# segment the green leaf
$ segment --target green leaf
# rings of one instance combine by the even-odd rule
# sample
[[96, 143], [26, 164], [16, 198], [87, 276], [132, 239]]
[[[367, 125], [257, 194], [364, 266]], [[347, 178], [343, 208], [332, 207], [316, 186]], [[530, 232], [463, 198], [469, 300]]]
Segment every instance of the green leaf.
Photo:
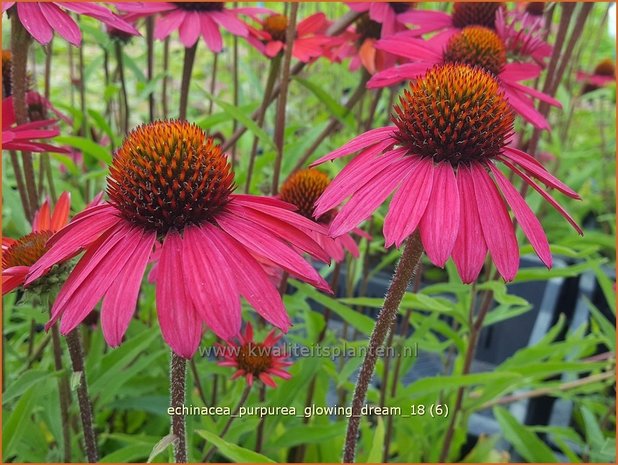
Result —
[[65, 144], [78, 149], [81, 151], [106, 164], [111, 164], [112, 156], [108, 150], [91, 140], [80, 136], [59, 136], [54, 139], [59, 143]]
[[331, 96], [329, 92], [316, 83], [304, 78], [294, 76], [293, 79], [300, 83], [309, 90], [325, 105], [329, 112], [343, 124], [349, 127], [354, 126], [354, 118], [350, 111], [344, 106], [340, 104], [334, 99]]
[[366, 460], [366, 463], [382, 463], [383, 448], [384, 448], [385, 431], [384, 422], [381, 417], [377, 417], [377, 426], [376, 426], [370, 451]]
[[13, 454], [13, 450], [21, 439], [24, 439], [25, 429], [30, 418], [31, 405], [34, 399], [35, 392], [39, 390], [39, 386], [31, 386], [17, 402], [10, 412], [4, 412], [3, 419], [2, 439], [3, 445], [4, 461]]
[[236, 463], [276, 463], [276, 462], [261, 454], [234, 444], [228, 442], [213, 433], [203, 430], [198, 430], [195, 432], [217, 447], [218, 451], [226, 457]]
[[164, 452], [173, 443], [176, 438], [175, 434], [168, 434], [161, 439], [153, 448], [148, 458], [147, 463], [151, 463], [154, 458]]
[[336, 422], [324, 425], [308, 425], [304, 424], [287, 428], [282, 436], [274, 441], [277, 447], [284, 448], [292, 447], [302, 444], [313, 444], [320, 443], [333, 438], [342, 437], [345, 431], [345, 422]]
[[40, 383], [47, 378], [58, 376], [64, 372], [51, 372], [43, 370], [28, 370], [22, 374], [8, 386], [2, 396], [2, 403], [3, 405], [7, 403], [11, 400], [21, 395], [32, 386]]
[[101, 463], [118, 463], [139, 462], [149, 455], [150, 451], [149, 445], [140, 444], [136, 445], [130, 445], [119, 449], [99, 459]]
[[494, 407], [493, 412], [501, 427], [505, 439], [510, 442], [518, 453], [528, 462], [554, 463], [558, 461], [557, 458], [548, 446], [535, 434], [519, 423], [516, 418], [511, 415], [508, 410], [502, 407]]

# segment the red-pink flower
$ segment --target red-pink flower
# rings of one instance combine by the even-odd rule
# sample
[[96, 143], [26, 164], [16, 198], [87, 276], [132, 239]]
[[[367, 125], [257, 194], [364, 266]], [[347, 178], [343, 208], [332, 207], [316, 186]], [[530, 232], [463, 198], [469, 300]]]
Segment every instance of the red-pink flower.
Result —
[[6, 11], [14, 5], [21, 23], [37, 42], [45, 45], [50, 42], [55, 32], [73, 45], [77, 46], [81, 43], [82, 35], [79, 26], [71, 17], [69, 11], [94, 18], [105, 24], [135, 35], [139, 34], [135, 28], [106, 8], [94, 2], [25, 2], [7, 2], [2, 4], [2, 12]]
[[246, 38], [249, 34], [248, 25], [240, 19], [240, 15], [247, 15], [251, 17], [271, 11], [267, 9], [255, 7], [229, 8], [224, 6], [224, 2], [133, 2], [131, 3], [118, 3], [118, 8], [123, 11], [128, 12], [127, 18], [133, 20], [143, 17], [158, 14], [155, 24], [154, 37], [158, 40], [166, 39], [171, 33], [178, 30], [180, 39], [183, 45], [188, 48], [196, 44], [200, 36], [202, 36], [210, 50], [216, 53], [222, 52], [223, 42], [220, 30], [221, 26], [234, 35]]
[[284, 369], [292, 364], [284, 353], [276, 345], [281, 338], [282, 334], [277, 335], [275, 330], [271, 330], [263, 342], [255, 342], [252, 324], [247, 322], [244, 332], [239, 335], [238, 342], [228, 341], [226, 345], [216, 344], [221, 350], [223, 360], [217, 365], [235, 367], [237, 370], [232, 376], [232, 380], [244, 376], [249, 386], [253, 385], [254, 380], [259, 380], [266, 385], [273, 388], [277, 386], [272, 377], [276, 376], [287, 380], [292, 376]]
[[615, 65], [612, 59], [607, 59], [600, 62], [595, 68], [593, 73], [588, 73], [581, 71], [577, 71], [577, 80], [584, 83], [585, 85], [581, 93], [586, 93], [616, 82], [615, 69]]
[[545, 33], [544, 17], [542, 11], [545, 3], [541, 3], [541, 10], [540, 14], [533, 14], [529, 11], [534, 11], [536, 10], [517, 8], [512, 11], [506, 11], [502, 8], [497, 11], [495, 26], [496, 32], [502, 39], [505, 45], [506, 50], [510, 57], [519, 60], [529, 57], [542, 67], [546, 66], [545, 60], [553, 53], [553, 47], [543, 40]]
[[543, 115], [536, 110], [533, 98], [540, 100], [561, 108], [559, 101], [535, 89], [523, 85], [518, 82], [535, 78], [542, 72], [539, 66], [529, 63], [507, 63], [504, 43], [497, 34], [490, 29], [479, 26], [469, 26], [453, 35], [440, 34], [428, 40], [411, 37], [396, 37], [381, 40], [375, 45], [379, 49], [412, 60], [412, 62], [380, 72], [372, 77], [367, 86], [371, 88], [383, 87], [405, 80], [415, 79], [436, 64], [455, 62], [478, 66], [495, 75], [510, 104], [518, 114], [537, 128], [550, 130], [549, 124]]
[[530, 155], [506, 145], [512, 132], [513, 114], [498, 82], [484, 70], [460, 64], [448, 64], [434, 67], [409, 86], [394, 109], [393, 126], [374, 129], [353, 139], [342, 147], [318, 160], [316, 164], [361, 151], [331, 183], [317, 202], [315, 215], [319, 216], [349, 198], [330, 226], [330, 235], [337, 236], [351, 230], [373, 213], [390, 194], [394, 193], [384, 225], [385, 246], [398, 245], [418, 229], [427, 255], [434, 264], [442, 267], [451, 256], [463, 281], [467, 283], [474, 281], [480, 272], [488, 250], [500, 274], [507, 281], [514, 278], [519, 266], [519, 249], [512, 221], [507, 209], [508, 205], [537, 254], [548, 267], [552, 265], [552, 257], [547, 239], [540, 223], [517, 190], [497, 166], [498, 161], [535, 190], [556, 209], [581, 233], [581, 229], [562, 207], [533, 178], [572, 198], [580, 198], [575, 192], [544, 169], [542, 165]]
[[115, 154], [108, 179], [109, 202], [87, 209], [75, 217], [73, 221], [49, 240], [50, 249], [33, 267], [25, 285], [36, 279], [54, 264], [85, 251], [56, 298], [48, 327], [61, 317], [60, 331], [65, 334], [76, 328], [102, 298], [101, 323], [105, 339], [112, 347], [120, 344], [134, 312], [142, 279], [156, 242], [162, 243], [157, 263], [156, 282], [157, 311], [163, 338], [178, 355], [189, 358], [196, 352], [205, 324], [225, 341], [237, 335], [241, 324], [241, 294], [266, 320], [286, 332], [290, 322], [278, 292], [252, 254], [264, 256], [291, 274], [329, 292], [328, 285], [309, 263], [305, 262], [296, 248], [326, 262], [329, 257], [301, 230], [321, 230], [325, 228], [293, 212], [294, 207], [279, 200], [246, 195], [233, 195], [234, 176], [227, 158], [213, 140], [196, 126], [184, 121], [160, 121], [133, 129]]
[[386, 37], [399, 31], [405, 29], [405, 25], [411, 22], [414, 17], [411, 13], [414, 7], [414, 2], [351, 2], [347, 4], [352, 11], [367, 13], [371, 20], [381, 24], [381, 37]]
[[[297, 207], [300, 214], [318, 223], [328, 226], [336, 216], [336, 210], [329, 211], [314, 220], [315, 203], [331, 182], [328, 176], [317, 169], [310, 168], [294, 172], [281, 187], [279, 194], [280, 199]], [[334, 261], [339, 262], [343, 261], [347, 250], [354, 258], [359, 256], [358, 246], [351, 234], [346, 234], [336, 237], [330, 237], [317, 231], [309, 231], [307, 232]], [[369, 235], [356, 227], [353, 232], [360, 236], [370, 239]]]
[[2, 150], [20, 150], [34, 152], [48, 152], [65, 153], [68, 151], [46, 143], [38, 142], [35, 139], [48, 139], [58, 136], [60, 132], [57, 128], [52, 127], [57, 121], [52, 119], [36, 121], [19, 125], [16, 124], [13, 100], [12, 96], [2, 100]]
[[[325, 35], [328, 24], [326, 17], [323, 13], [316, 13], [299, 22], [296, 27], [296, 32], [292, 46], [292, 55], [300, 61], [307, 62], [324, 55], [324, 46], [333, 39]], [[250, 34], [247, 40], [259, 51], [270, 58], [274, 57], [287, 48], [286, 37], [288, 25], [288, 18], [281, 14], [271, 14], [262, 20], [256, 19], [261, 28], [250, 27]]]
[[45, 201], [35, 215], [32, 225], [32, 232], [18, 239], [14, 239], [6, 237], [2, 237], [2, 294], [4, 295], [23, 285], [32, 265], [48, 250], [47, 241], [53, 234], [67, 224], [70, 210], [70, 195], [67, 191], [60, 196], [52, 214], [50, 207], [49, 200]]

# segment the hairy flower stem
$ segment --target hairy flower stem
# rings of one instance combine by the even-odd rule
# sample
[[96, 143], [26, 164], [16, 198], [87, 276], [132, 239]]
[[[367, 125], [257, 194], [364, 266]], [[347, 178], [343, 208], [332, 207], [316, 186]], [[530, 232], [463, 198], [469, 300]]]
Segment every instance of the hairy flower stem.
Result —
[[[14, 8], [11, 18], [11, 49], [13, 62], [12, 73], [12, 85], [15, 119], [18, 125], [29, 123], [26, 99], [28, 82], [27, 69], [28, 51], [31, 40], [30, 34], [26, 30], [22, 24], [15, 9]], [[25, 186], [28, 197], [29, 211], [25, 212], [29, 221], [33, 220], [34, 214], [38, 207], [38, 200], [37, 191], [33, 161], [31, 153], [27, 151], [22, 151], [22, 158]]]
[[271, 191], [271, 195], [275, 195], [278, 193], [279, 181], [283, 157], [285, 133], [286, 110], [287, 104], [288, 88], [290, 77], [290, 70], [293, 46], [289, 45], [293, 43], [296, 32], [296, 23], [299, 3], [292, 3], [290, 9], [289, 21], [286, 33], [286, 42], [288, 45], [285, 50], [282, 71], [280, 81], [281, 88], [278, 99], [274, 137], [275, 144], [277, 148]]
[[[239, 66], [238, 43], [239, 42], [238, 37], [234, 35], [233, 40], [233, 103], [236, 108], [239, 103]], [[232, 167], [234, 168], [236, 164], [236, 144], [233, 144], [231, 148], [231, 159]], [[233, 120], [232, 133], [236, 132], [238, 125], [238, 121], [234, 118]]]
[[161, 102], [162, 106], [163, 118], [167, 118], [169, 113], [168, 106], [167, 91], [169, 76], [168, 78], [169, 62], [169, 44], [171, 38], [167, 37], [164, 42], [163, 61], [163, 73], [164, 73], [162, 81]]
[[[327, 36], [335, 36], [342, 32], [358, 18], [362, 14], [358, 12], [350, 11], [343, 16], [336, 22], [331, 25], [327, 31]], [[247, 131], [247, 127], [241, 126], [233, 133], [231, 137], [226, 140], [222, 147], [223, 151], [227, 150], [236, 143], [241, 136]], [[290, 77], [298, 74], [303, 70], [306, 65], [304, 62], [299, 62], [290, 70]], [[280, 86], [276, 86], [274, 88], [267, 106], [271, 104], [278, 96], [280, 91]], [[258, 113], [257, 109], [252, 115], [252, 119], [257, 121]]]
[[[181, 410], [185, 403], [186, 389], [186, 360], [175, 354], [172, 350], [171, 355], [170, 380], [170, 405], [174, 410], [178, 408]], [[173, 414], [171, 420], [171, 429], [172, 433], [176, 438], [173, 443], [174, 451], [174, 459], [175, 463], [187, 463], [188, 459], [187, 453], [186, 434], [186, 420], [184, 414], [177, 415]]]
[[[278, 73], [281, 61], [281, 55], [278, 55], [272, 59], [269, 66], [269, 71], [266, 84], [265, 86], [263, 100], [259, 108], [256, 121], [259, 127], [262, 127], [264, 123], [266, 111], [271, 100], [271, 96]], [[249, 193], [254, 166], [257, 152], [258, 140], [256, 135], [253, 140], [252, 150], [251, 150], [245, 188], [245, 193]]]
[[399, 307], [408, 286], [415, 274], [419, 264], [423, 251], [419, 233], [417, 231], [407, 240], [384, 301], [383, 307], [379, 314], [373, 331], [371, 335], [367, 352], [358, 376], [352, 401], [352, 415], [349, 420], [347, 430], [343, 454], [343, 462], [349, 464], [354, 462], [360, 424], [361, 412], [377, 360], [378, 351], [384, 341], [396, 318]]
[[115, 49], [115, 55], [117, 63], [117, 68], [121, 89], [120, 97], [121, 118], [120, 116], [121, 125], [125, 135], [129, 133], [129, 122], [130, 114], [127, 90], [124, 68], [124, 61], [122, 45], [119, 41], [116, 41], [114, 45]]
[[86, 80], [85, 75], [84, 52], [84, 44], [78, 48], [79, 74], [79, 80], [80, 84], [79, 88], [80, 94], [80, 108], [82, 115], [81, 135], [84, 137], [89, 138], [89, 126], [87, 109], [86, 96]]
[[181, 84], [181, 88], [179, 112], [179, 120], [186, 120], [189, 88], [198, 42], [196, 42], [193, 46], [185, 49]]
[[[262, 449], [264, 436], [264, 430], [265, 426], [266, 416], [262, 416], [260, 420], [257, 431], [256, 437], [256, 441], [255, 452], [260, 453]], [[266, 396], [266, 385], [262, 384], [259, 393], [259, 399], [260, 403], [264, 403]]]
[[[151, 83], [154, 75], [154, 17], [151, 16], [146, 19], [146, 31], [147, 53], [147, 79]], [[154, 92], [150, 92], [148, 97], [149, 111], [149, 121], [153, 122], [155, 118], [155, 111]]]
[[[210, 95], [214, 96], [216, 85], [218, 66], [218, 58], [219, 54], [214, 52], [213, 57], [213, 62], [211, 75], [210, 88]], [[211, 115], [213, 111], [214, 104], [214, 100], [210, 99], [208, 111], [208, 114]]]
[[[318, 135], [313, 143], [298, 160], [291, 173], [293, 173], [303, 168], [303, 167], [310, 157], [315, 151], [330, 134], [340, 127], [340, 120], [336, 117], [332, 117], [327, 125], [322, 132]], [[366, 71], [363, 71], [361, 79], [357, 87], [344, 106], [346, 113], [341, 116], [345, 117], [353, 109], [366, 93], [366, 84], [370, 76]]]
[[[63, 442], [63, 462], [67, 463], [71, 463], [71, 435], [69, 417], [69, 409], [71, 400], [70, 387], [67, 375], [66, 374], [58, 378], [58, 386], [60, 406]], [[54, 324], [51, 329], [52, 343], [53, 347], [54, 365], [56, 371], [63, 371], [61, 340], [57, 324]]]
[[31, 212], [28, 193], [18, 156], [16, 151], [12, 150], [9, 152], [11, 163], [14, 173], [16, 181], [18, 191], [23, 210], [25, 215], [27, 219], [33, 218], [34, 215]]
[[[241, 408], [245, 403], [250, 393], [251, 389], [251, 385], [247, 385], [244, 390], [233, 412], [229, 417], [226, 423], [221, 431], [218, 436], [223, 439], [229, 430], [235, 418], [237, 418], [239, 412]], [[206, 463], [212, 458], [217, 449], [214, 445], [205, 455], [201, 462]]]
[[98, 461], [98, 450], [96, 436], [94, 428], [94, 422], [92, 405], [89, 397], [84, 362], [84, 356], [79, 334], [79, 327], [67, 334], [66, 339], [71, 360], [73, 373], [79, 377], [77, 388], [78, 401], [83, 430], [86, 455], [89, 463], [94, 463]]

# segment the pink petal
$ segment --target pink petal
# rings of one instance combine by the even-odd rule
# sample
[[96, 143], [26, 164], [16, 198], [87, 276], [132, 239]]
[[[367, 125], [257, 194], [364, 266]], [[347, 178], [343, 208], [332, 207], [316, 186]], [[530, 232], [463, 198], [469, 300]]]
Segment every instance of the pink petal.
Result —
[[376, 42], [375, 48], [383, 51], [415, 61], [423, 61], [428, 63], [428, 65], [441, 62], [442, 60], [442, 51], [433, 49], [428, 41], [415, 38], [392, 38], [382, 39]]
[[40, 8], [40, 2], [25, 3], [23, 2], [17, 2], [17, 11], [20, 21], [25, 28], [32, 36], [35, 40], [44, 45], [48, 44], [53, 37], [53, 29], [48, 22]]
[[504, 84], [509, 86], [514, 90], [532, 97], [547, 103], [551, 105], [561, 109], [562, 105], [560, 101], [550, 96], [531, 87], [525, 86], [519, 83], [510, 81], [512, 82], [504, 82]]
[[460, 221], [460, 201], [456, 178], [452, 166], [446, 161], [433, 166], [433, 186], [425, 212], [421, 219], [419, 226], [421, 239], [427, 255], [431, 261], [439, 267], [443, 267], [451, 254], [458, 234]]
[[184, 277], [191, 289], [191, 293], [196, 309], [208, 326], [221, 339], [228, 340], [238, 335], [241, 327], [241, 305], [233, 274], [219, 247], [211, 240], [207, 231], [196, 226], [185, 228], [183, 235], [183, 245]]
[[103, 299], [101, 310], [101, 324], [104, 337], [110, 346], [115, 347], [121, 343], [134, 313], [143, 277], [156, 237], [156, 233], [145, 233], [133, 228], [130, 233], [132, 237], [126, 239], [136, 242], [137, 246], [107, 291]]
[[52, 231], [58, 231], [67, 224], [70, 212], [71, 197], [70, 193], [65, 191], [60, 196], [55, 206], [53, 214], [51, 218], [50, 225]]
[[325, 14], [320, 12], [312, 15], [299, 22], [297, 26], [297, 37], [302, 37], [309, 34], [320, 32], [326, 27], [327, 22]]
[[417, 227], [425, 211], [432, 193], [434, 168], [432, 159], [418, 158], [411, 168], [411, 172], [403, 182], [394, 195], [385, 218], [383, 231], [385, 239], [385, 248], [395, 244], [398, 248], [403, 242]]
[[452, 257], [462, 281], [467, 284], [476, 280], [483, 266], [487, 252], [487, 246], [484, 239], [478, 211], [479, 202], [476, 197], [474, 189], [475, 180], [467, 166], [459, 165], [457, 175], [461, 209], [459, 232], [452, 253]]
[[505, 147], [503, 157], [505, 157], [519, 165], [532, 175], [548, 186], [555, 189], [572, 198], [577, 199], [581, 199], [581, 197], [573, 190], [551, 174], [536, 160], [528, 154], [520, 150], [510, 147]]
[[268, 42], [267, 42], [264, 49], [264, 53], [269, 57], [273, 57], [277, 55], [283, 48], [284, 46], [283, 42], [279, 41], [270, 41]]
[[552, 265], [552, 257], [549, 245], [544, 231], [539, 221], [524, 199], [508, 180], [493, 163], [488, 163], [489, 170], [491, 170], [498, 185], [526, 236], [529, 240], [539, 257], [549, 269]]
[[500, 275], [507, 281], [514, 279], [519, 267], [519, 249], [512, 222], [500, 193], [485, 170], [479, 164], [470, 164], [471, 174], [474, 180], [475, 195], [477, 199], [478, 212], [484, 237], [490, 253]]
[[247, 37], [249, 33], [248, 30], [247, 25], [238, 19], [235, 14], [225, 10], [220, 12], [216, 11], [210, 12], [210, 15], [213, 20], [222, 27], [223, 27], [231, 33], [235, 35], [243, 37]]
[[173, 232], [167, 234], [164, 240], [159, 261], [156, 286], [156, 301], [158, 317], [163, 338], [176, 354], [189, 360], [194, 355], [200, 343], [202, 332], [202, 322], [186, 287], [188, 283], [183, 279], [182, 240], [177, 233]]
[[386, 87], [398, 83], [405, 80], [413, 80], [427, 71], [431, 67], [431, 63], [427, 62], [420, 62], [418, 63], [409, 63], [387, 69], [374, 74], [367, 83], [367, 89]]
[[506, 81], [523, 81], [533, 79], [540, 75], [541, 69], [539, 66], [531, 63], [507, 63], [500, 74], [500, 78]]
[[208, 225], [204, 228], [212, 241], [216, 243], [218, 248], [225, 253], [228, 265], [234, 270], [233, 274], [237, 287], [241, 294], [260, 315], [275, 326], [286, 332], [291, 325], [290, 321], [278, 291], [272, 283], [260, 265], [240, 243], [213, 225]]
[[176, 10], [164, 15], [157, 19], [155, 26], [154, 33], [154, 38], [158, 40], [164, 39], [170, 35], [174, 30], [179, 29], [185, 18], [186, 12], [182, 10]]
[[35, 214], [32, 225], [32, 230], [36, 232], [39, 231], [49, 231], [51, 227], [51, 217], [50, 210], [49, 199], [46, 199], [43, 203], [39, 209]]
[[438, 30], [452, 26], [452, 20], [450, 15], [446, 13], [438, 11], [424, 10], [415, 9], [417, 10], [410, 10], [400, 15], [400, 21], [405, 23], [419, 26], [420, 27], [410, 31], [418, 35], [419, 35]]
[[199, 37], [200, 33], [200, 18], [206, 17], [205, 15], [201, 15], [197, 12], [193, 11], [194, 12], [187, 12], [184, 21], [180, 24], [179, 33], [180, 39], [183, 44], [186, 48], [192, 47], [197, 41]]
[[201, 29], [202, 35], [207, 45], [213, 53], [218, 53], [222, 51], [223, 46], [221, 34], [218, 27], [214, 21], [207, 15], [200, 15], [201, 23]]
[[267, 374], [263, 372], [259, 374], [259, 379], [266, 385], [274, 388], [277, 386], [273, 379]]
[[369, 15], [370, 19], [376, 22], [383, 23], [384, 20], [389, 10], [391, 9], [389, 4], [385, 2], [386, 3], [378, 2], [371, 2], [369, 10]]
[[77, 46], [81, 43], [82, 35], [79, 27], [72, 18], [68, 14], [64, 12], [53, 3], [39, 2], [38, 4], [42, 13], [52, 28], [61, 36], [70, 43]]
[[302, 230], [308, 230], [325, 233], [327, 229], [322, 225], [306, 218], [293, 211], [291, 211], [286, 207], [288, 204], [282, 207], [278, 205], [271, 205], [264, 202], [264, 198], [257, 196], [253, 196], [247, 195], [243, 196], [239, 195], [233, 195], [233, 201], [236, 205], [240, 205], [270, 216], [288, 223], [293, 226]]
[[354, 138], [338, 149], [324, 156], [311, 164], [310, 166], [314, 167], [325, 162], [353, 153], [370, 146], [384, 141], [387, 139], [392, 141], [393, 145], [397, 143], [395, 139], [392, 139], [392, 135], [396, 131], [396, 127], [392, 126], [377, 128], [366, 132]]
[[15, 266], [2, 271], [2, 295], [5, 295], [12, 291], [23, 284], [29, 270], [29, 267], [23, 266]]
[[104, 23], [105, 24], [133, 35], [139, 35], [139, 32], [130, 24], [116, 15], [108, 9], [94, 2], [55, 2], [57, 5], [77, 13], [92, 17]]
[[[388, 169], [381, 172], [353, 194], [351, 198], [341, 210], [331, 224], [329, 231], [330, 235], [336, 237], [346, 233], [352, 230], [360, 223], [366, 219], [379, 207], [395, 188], [409, 172], [412, 160], [408, 157], [404, 157], [392, 164]], [[408, 149], [396, 149], [403, 154]]]
[[261, 204], [269, 206], [272, 206], [289, 210], [296, 211], [297, 207], [294, 205], [274, 197], [270, 197], [258, 196], [246, 194], [234, 194], [234, 198], [236, 202], [248, 202], [252, 205], [257, 204]]
[[523, 118], [537, 128], [549, 131], [551, 128], [547, 120], [541, 113], [536, 110], [534, 103], [530, 99], [507, 87], [503, 86], [503, 89], [510, 104], [517, 113]]

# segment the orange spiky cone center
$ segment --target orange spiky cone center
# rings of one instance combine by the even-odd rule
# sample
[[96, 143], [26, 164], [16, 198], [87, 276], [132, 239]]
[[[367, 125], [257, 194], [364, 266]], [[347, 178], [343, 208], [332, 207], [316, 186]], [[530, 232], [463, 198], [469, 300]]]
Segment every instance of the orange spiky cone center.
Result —
[[165, 234], [170, 230], [182, 231], [185, 226], [211, 221], [225, 206], [234, 187], [234, 175], [226, 157], [219, 146], [198, 127], [185, 121], [159, 121], [133, 129], [114, 156], [108, 179], [108, 192], [111, 202], [125, 219], [147, 230], [154, 230], [159, 234]]
[[476, 25], [483, 26], [488, 28], [495, 29], [495, 18], [497, 10], [503, 6], [498, 2], [462, 2], [460, 3], [455, 3], [452, 15], [452, 24], [457, 28], [463, 28], [467, 26]]
[[272, 348], [260, 343], [248, 342], [238, 348], [236, 359], [239, 368], [258, 377], [262, 373], [266, 372], [273, 366]]
[[[314, 220], [313, 214], [315, 207], [315, 203], [325, 190], [330, 183], [329, 177], [325, 174], [315, 169], [305, 169], [297, 172], [290, 176], [282, 186], [279, 194], [281, 199], [298, 207], [298, 213], [310, 219]], [[323, 214], [320, 220], [325, 219]]]
[[450, 38], [445, 49], [443, 58], [444, 62], [457, 62], [467, 64], [473, 66], [479, 66], [495, 75], [499, 75], [506, 63], [506, 49], [502, 40], [493, 30], [480, 26], [470, 26], [465, 28]]
[[285, 42], [286, 38], [286, 34], [288, 25], [288, 19], [285, 15], [279, 14], [273, 14], [265, 19], [263, 26], [264, 31], [268, 32], [273, 40]]
[[613, 77], [615, 76], [615, 67], [614, 62], [610, 59], [606, 59], [596, 65], [594, 72], [595, 75]]
[[36, 231], [24, 236], [14, 243], [3, 253], [2, 260], [3, 269], [7, 269], [16, 266], [32, 266], [48, 249], [47, 242], [54, 233], [51, 231]]
[[399, 104], [395, 105], [392, 119], [397, 128], [395, 136], [401, 145], [409, 149], [409, 153], [419, 156], [432, 158], [435, 162], [448, 161], [454, 166], [461, 164], [493, 158], [500, 154], [512, 132], [514, 115], [498, 83], [493, 76], [480, 68], [459, 64], [446, 64], [434, 67], [424, 76], [411, 83], [400, 98]]
[[359, 42], [361, 43], [367, 39], [378, 39], [381, 37], [382, 25], [375, 21], [371, 20], [368, 13], [363, 13], [358, 18], [355, 23], [355, 30], [359, 36]]

